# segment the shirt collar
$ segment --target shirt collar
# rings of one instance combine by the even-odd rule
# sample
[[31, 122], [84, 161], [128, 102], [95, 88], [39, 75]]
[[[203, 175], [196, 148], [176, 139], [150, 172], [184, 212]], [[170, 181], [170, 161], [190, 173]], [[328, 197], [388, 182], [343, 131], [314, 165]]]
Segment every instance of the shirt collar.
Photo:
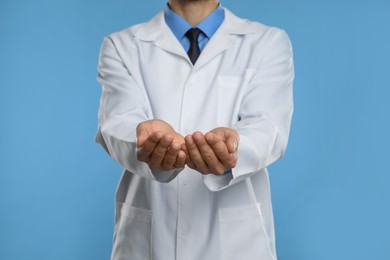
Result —
[[[180, 41], [184, 37], [186, 32], [194, 26], [190, 24], [183, 18], [177, 14], [170, 8], [167, 3], [164, 14], [166, 23], [176, 37]], [[199, 23], [196, 27], [198, 28], [210, 39], [222, 23], [224, 19], [225, 15], [224, 10], [219, 3], [219, 5], [216, 10], [215, 10], [208, 16]]]

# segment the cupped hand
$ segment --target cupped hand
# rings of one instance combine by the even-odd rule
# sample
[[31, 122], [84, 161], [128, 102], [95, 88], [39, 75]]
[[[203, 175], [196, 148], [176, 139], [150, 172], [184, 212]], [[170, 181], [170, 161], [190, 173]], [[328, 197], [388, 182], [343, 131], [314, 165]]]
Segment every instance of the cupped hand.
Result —
[[181, 146], [187, 155], [187, 165], [191, 168], [196, 170], [203, 174], [213, 174], [220, 175], [224, 174], [226, 170], [234, 168], [236, 166], [238, 157], [237, 154], [237, 150], [239, 142], [239, 135], [237, 131], [231, 128], [220, 127], [212, 130], [204, 135], [204, 134], [198, 131], [191, 135], [187, 135], [185, 138], [185, 144]]
[[169, 124], [162, 120], [156, 119], [145, 121], [137, 125], [137, 146], [138, 148], [137, 159], [148, 164], [151, 170], [162, 170], [167, 171], [184, 167], [186, 162], [186, 156], [185, 152], [181, 150], [181, 145], [184, 144], [184, 137], [175, 131]]

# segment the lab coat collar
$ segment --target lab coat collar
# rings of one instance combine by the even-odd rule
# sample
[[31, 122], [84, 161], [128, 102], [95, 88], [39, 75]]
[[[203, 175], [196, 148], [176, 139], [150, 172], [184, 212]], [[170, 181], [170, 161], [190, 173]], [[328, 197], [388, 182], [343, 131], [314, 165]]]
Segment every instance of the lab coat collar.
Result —
[[[236, 16], [224, 7], [225, 17], [224, 21], [205, 47], [195, 64], [196, 68], [203, 65], [220, 53], [229, 47], [232, 42], [231, 35], [244, 35], [256, 32], [257, 28], [251, 23]], [[183, 57], [190, 63], [192, 64], [187, 54], [166, 23], [164, 17], [164, 12], [162, 11], [153, 18], [138, 28], [138, 29], [135, 33], [135, 37], [141, 41], [152, 42], [158, 47], [164, 50]]]

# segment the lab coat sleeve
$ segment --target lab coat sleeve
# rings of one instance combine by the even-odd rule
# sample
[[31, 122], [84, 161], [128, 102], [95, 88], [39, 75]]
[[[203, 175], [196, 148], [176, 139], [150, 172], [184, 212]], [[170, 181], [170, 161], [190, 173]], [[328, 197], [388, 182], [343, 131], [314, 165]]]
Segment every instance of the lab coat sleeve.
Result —
[[286, 149], [293, 109], [293, 94], [292, 89], [294, 74], [294, 70], [292, 57], [293, 55], [290, 40], [284, 31], [275, 28], [274, 34], [268, 45], [266, 53], [260, 65], [256, 70], [255, 74], [248, 84], [244, 92], [242, 102], [239, 107], [238, 114], [238, 120], [234, 127], [238, 132], [240, 136], [240, 140], [238, 148], [238, 159], [236, 167], [232, 168], [232, 173], [221, 176], [217, 176], [212, 174], [204, 176], [204, 181], [207, 187], [212, 191], [216, 191], [224, 189], [258, 172], [282, 157]]
[[[132, 75], [131, 70], [131, 64], [126, 66], [123, 60], [122, 56], [130, 57], [135, 60], [131, 62], [136, 64], [137, 60], [136, 46], [126, 45], [125, 49], [120, 40], [109, 37], [104, 39], [101, 49], [98, 68], [98, 80], [102, 86], [102, 92], [98, 117], [98, 131], [96, 137], [96, 142], [100, 144], [108, 154], [126, 170], [146, 178], [162, 182], [168, 182], [175, 178], [182, 169], [177, 169], [170, 171], [151, 171], [147, 164], [137, 160], [136, 132], [136, 128], [139, 123], [152, 118], [152, 114], [148, 99], [144, 89], [141, 88]], [[115, 40], [119, 40], [117, 45]]]

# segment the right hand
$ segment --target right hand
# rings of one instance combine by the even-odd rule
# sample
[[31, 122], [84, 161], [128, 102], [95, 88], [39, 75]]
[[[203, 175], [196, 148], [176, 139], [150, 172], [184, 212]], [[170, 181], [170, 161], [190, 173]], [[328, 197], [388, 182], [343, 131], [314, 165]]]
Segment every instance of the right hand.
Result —
[[185, 143], [184, 137], [175, 131], [169, 124], [162, 120], [156, 119], [145, 121], [137, 125], [137, 146], [139, 149], [137, 155], [137, 160], [147, 163], [151, 170], [161, 170], [168, 171], [177, 168], [184, 168], [186, 161], [186, 156], [185, 152], [181, 150], [181, 145]]

